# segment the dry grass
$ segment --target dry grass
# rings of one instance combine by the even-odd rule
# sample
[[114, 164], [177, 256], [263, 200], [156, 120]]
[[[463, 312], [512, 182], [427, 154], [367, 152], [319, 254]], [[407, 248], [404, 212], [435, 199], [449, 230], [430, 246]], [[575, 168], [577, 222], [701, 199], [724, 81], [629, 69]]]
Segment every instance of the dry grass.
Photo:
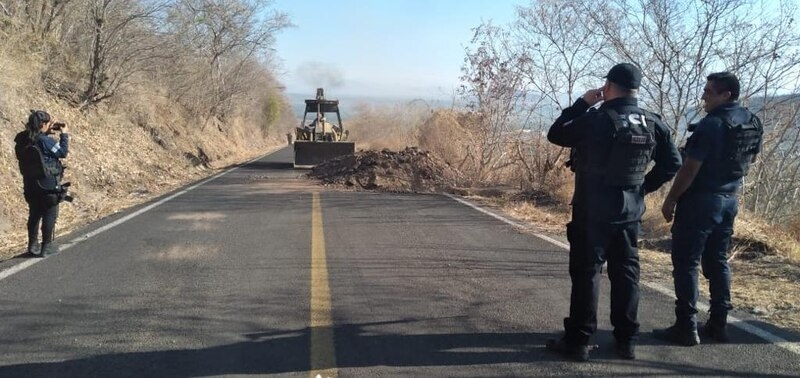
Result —
[[796, 264], [800, 264], [800, 243], [791, 232], [782, 228], [770, 224], [745, 210], [740, 210], [736, 220], [736, 224], [735, 237], [739, 239], [738, 244], [734, 247], [732, 252], [740, 259], [750, 260], [769, 255], [790, 261]]
[[[770, 258], [751, 261], [735, 260], [731, 262], [732, 275], [732, 302], [736, 309], [745, 311], [778, 325], [795, 330], [800, 330], [800, 304], [796, 301], [800, 296], [800, 267], [780, 259]], [[672, 287], [672, 267], [669, 253], [647, 249], [641, 249], [640, 254], [642, 280], [658, 282], [667, 287]], [[707, 298], [709, 297], [707, 281], [701, 278], [699, 288], [702, 295]]]
[[416, 135], [421, 124], [431, 114], [431, 109], [425, 102], [415, 101], [403, 104], [383, 105], [356, 104], [354, 115], [348, 121], [346, 126], [350, 133], [349, 139], [356, 141], [359, 148], [365, 150], [369, 149], [376, 150], [389, 149], [398, 151], [410, 146], [417, 146], [417, 140]]
[[567, 202], [563, 202], [552, 196], [541, 193], [520, 193], [516, 190], [507, 190], [501, 193], [488, 193], [484, 190], [473, 190], [466, 193], [471, 200], [501, 211], [539, 231], [551, 234], [559, 234], [563, 233], [565, 226], [570, 220], [570, 208]]
[[420, 147], [433, 153], [440, 157], [449, 164], [459, 169], [463, 170], [463, 164], [466, 158], [468, 146], [470, 146], [470, 140], [475, 137], [471, 135], [472, 130], [465, 123], [463, 117], [458, 112], [452, 111], [436, 111], [420, 125], [418, 137], [418, 142]]

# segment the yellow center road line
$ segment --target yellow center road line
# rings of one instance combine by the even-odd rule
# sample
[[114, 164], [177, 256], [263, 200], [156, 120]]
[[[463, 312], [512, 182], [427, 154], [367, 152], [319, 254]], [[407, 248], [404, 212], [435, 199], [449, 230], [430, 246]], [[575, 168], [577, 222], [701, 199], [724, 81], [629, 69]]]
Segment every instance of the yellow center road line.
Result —
[[310, 345], [310, 364], [311, 370], [309, 376], [313, 378], [338, 377], [338, 371], [336, 367], [336, 363], [334, 343], [333, 324], [331, 313], [331, 301], [326, 256], [322, 216], [319, 193], [313, 192], [312, 215], [311, 247], [312, 251], [311, 264]]

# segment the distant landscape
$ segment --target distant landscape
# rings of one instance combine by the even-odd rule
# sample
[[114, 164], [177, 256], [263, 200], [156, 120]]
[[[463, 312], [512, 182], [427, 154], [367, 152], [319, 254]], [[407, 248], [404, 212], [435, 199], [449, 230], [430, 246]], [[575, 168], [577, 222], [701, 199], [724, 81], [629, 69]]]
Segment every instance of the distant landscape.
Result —
[[[325, 94], [327, 99], [335, 99], [340, 101], [340, 110], [342, 119], [346, 121], [356, 116], [356, 109], [364, 105], [375, 107], [402, 105], [418, 101], [422, 101], [432, 108], [448, 108], [452, 106], [452, 101], [440, 99], [427, 99], [404, 97], [386, 97], [354, 96], [350, 95], [346, 96], [338, 96], [334, 90], [328, 91], [326, 90]], [[299, 121], [304, 115], [305, 104], [304, 99], [314, 99], [315, 93], [286, 93], [285, 96], [290, 103], [293, 115]]]

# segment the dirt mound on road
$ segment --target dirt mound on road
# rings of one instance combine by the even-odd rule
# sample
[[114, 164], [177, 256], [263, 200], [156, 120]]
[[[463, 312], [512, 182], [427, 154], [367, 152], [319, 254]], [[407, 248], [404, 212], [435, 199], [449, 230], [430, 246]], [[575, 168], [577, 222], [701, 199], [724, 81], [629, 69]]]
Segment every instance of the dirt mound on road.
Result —
[[413, 147], [408, 147], [401, 151], [393, 151], [386, 149], [379, 151], [372, 150], [360, 151], [353, 155], [340, 157], [318, 165], [312, 169], [308, 176], [319, 179], [326, 185], [340, 185], [351, 188], [395, 192], [442, 192], [461, 185], [464, 181], [463, 176], [455, 169], [429, 152]]

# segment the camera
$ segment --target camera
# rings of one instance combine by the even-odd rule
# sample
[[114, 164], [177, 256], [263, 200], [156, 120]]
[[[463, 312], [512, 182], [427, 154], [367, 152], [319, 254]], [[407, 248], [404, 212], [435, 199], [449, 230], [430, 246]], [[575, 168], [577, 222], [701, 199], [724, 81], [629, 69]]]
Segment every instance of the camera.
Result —
[[71, 182], [67, 182], [60, 185], [59, 192], [57, 193], [59, 201], [60, 202], [64, 201], [68, 202], [72, 202], [74, 199], [74, 197], [70, 195], [69, 196], [68, 189], [71, 185]]
[[49, 207], [50, 206], [54, 206], [62, 202], [72, 202], [75, 198], [68, 194], [68, 189], [71, 185], [70, 181], [65, 183], [57, 186], [53, 190], [48, 190], [47, 194], [44, 199], [44, 204]]
[[66, 127], [65, 123], [61, 122], [56, 122], [49, 128], [52, 130], [61, 130], [65, 125]]

